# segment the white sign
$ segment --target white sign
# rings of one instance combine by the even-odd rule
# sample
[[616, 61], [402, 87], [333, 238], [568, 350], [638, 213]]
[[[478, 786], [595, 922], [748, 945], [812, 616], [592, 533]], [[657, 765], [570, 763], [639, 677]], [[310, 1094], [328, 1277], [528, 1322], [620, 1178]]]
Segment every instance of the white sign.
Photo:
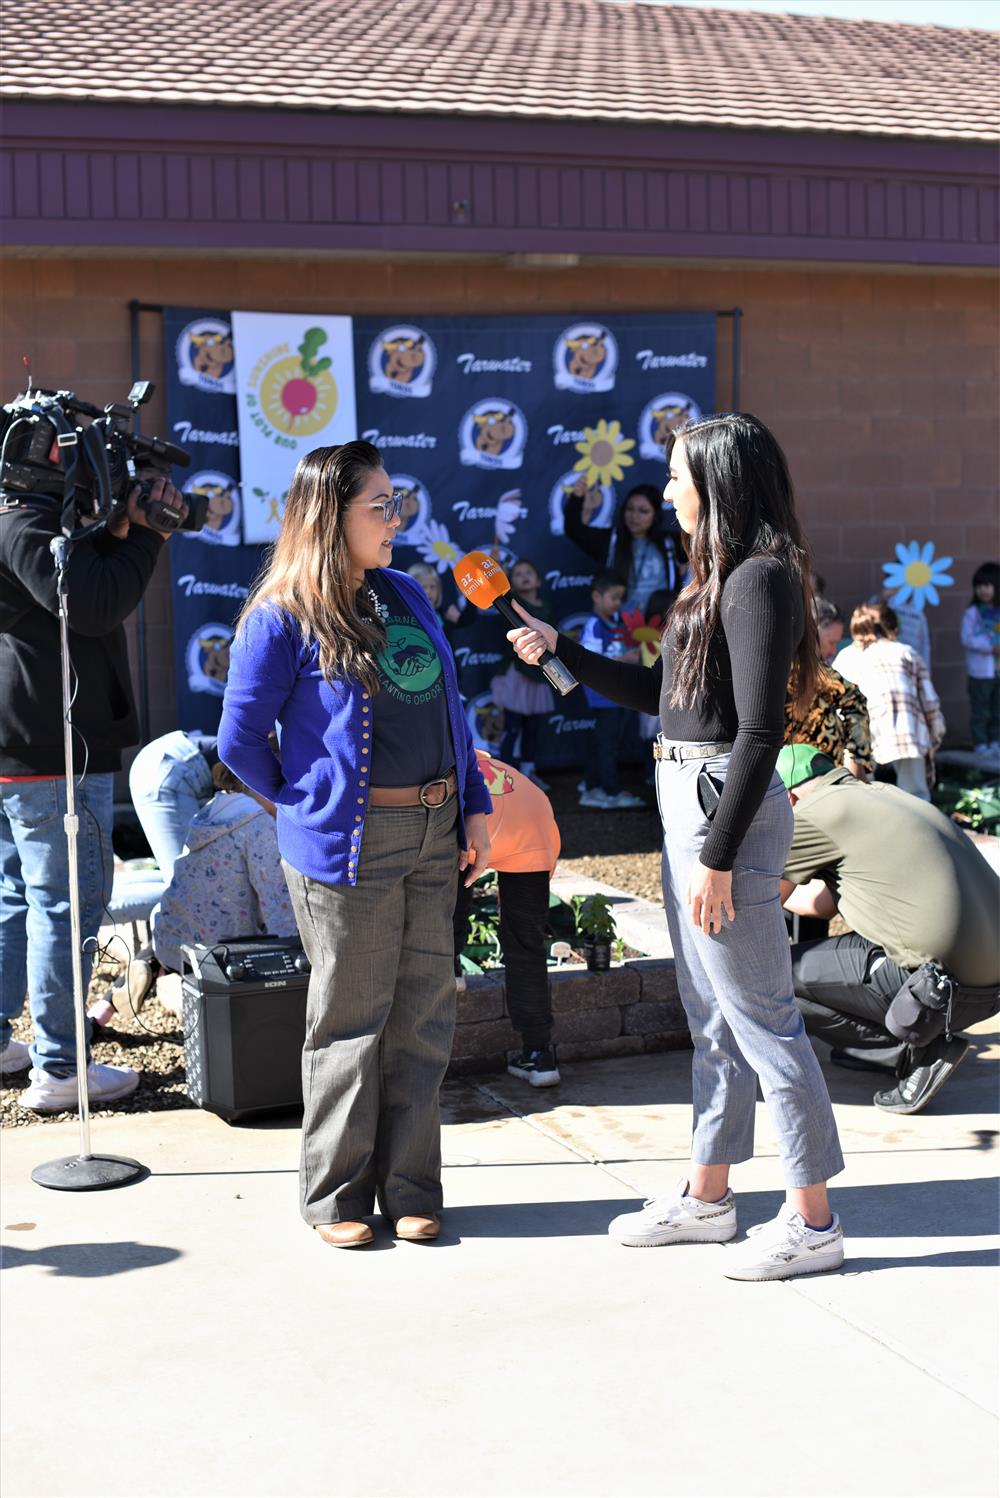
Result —
[[357, 438], [353, 353], [352, 319], [343, 316], [234, 312], [232, 322], [235, 356], [243, 512], [243, 540], [248, 543], [271, 542], [277, 537], [290, 482], [298, 460], [313, 449]]

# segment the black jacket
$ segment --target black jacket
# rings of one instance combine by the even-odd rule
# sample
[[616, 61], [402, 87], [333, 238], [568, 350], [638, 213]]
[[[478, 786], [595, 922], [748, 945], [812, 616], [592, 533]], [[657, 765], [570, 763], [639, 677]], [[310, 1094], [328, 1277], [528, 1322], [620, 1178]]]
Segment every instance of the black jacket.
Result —
[[[0, 776], [65, 774], [58, 611], [55, 569], [49, 546], [59, 531], [59, 506], [42, 499], [0, 508]], [[75, 542], [67, 567], [70, 656], [76, 687], [73, 705], [75, 771], [110, 772], [120, 767], [122, 749], [137, 742], [139, 734], [122, 624], [138, 604], [152, 576], [164, 540], [147, 527], [133, 526], [121, 542], [102, 532]]]

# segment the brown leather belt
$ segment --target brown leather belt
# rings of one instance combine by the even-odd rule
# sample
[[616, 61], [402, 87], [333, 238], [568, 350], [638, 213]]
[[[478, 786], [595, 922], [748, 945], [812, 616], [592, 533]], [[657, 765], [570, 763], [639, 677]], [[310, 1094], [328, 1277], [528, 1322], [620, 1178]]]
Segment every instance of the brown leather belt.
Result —
[[454, 769], [444, 777], [432, 780], [422, 785], [407, 787], [370, 787], [369, 804], [378, 807], [402, 807], [422, 805], [429, 808], [435, 808], [444, 804], [457, 790], [457, 777]]

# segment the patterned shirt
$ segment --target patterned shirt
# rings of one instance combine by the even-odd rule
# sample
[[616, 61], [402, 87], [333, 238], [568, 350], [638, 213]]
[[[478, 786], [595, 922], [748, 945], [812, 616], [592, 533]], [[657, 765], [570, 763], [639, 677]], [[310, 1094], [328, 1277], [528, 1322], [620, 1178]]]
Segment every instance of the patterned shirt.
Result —
[[860, 687], [867, 701], [874, 756], [879, 765], [906, 758], [923, 758], [939, 746], [945, 734], [945, 720], [925, 662], [910, 646], [878, 638], [863, 651], [855, 643], [837, 655], [837, 668], [844, 677]]
[[800, 713], [795, 706], [791, 683], [786, 697], [784, 743], [808, 743], [831, 757], [839, 767], [843, 765], [845, 758], [850, 759], [869, 775], [874, 773], [875, 764], [872, 752], [869, 718], [865, 697], [856, 685], [848, 681], [835, 669], [827, 665], [814, 701], [806, 713]]
[[181, 944], [210, 944], [229, 937], [271, 935], [281, 937], [296, 935], [297, 928], [278, 853], [274, 819], [252, 798], [241, 793], [218, 792], [193, 818], [185, 847], [174, 867], [173, 877], [151, 918], [154, 953], [163, 965], [179, 972], [182, 963]]

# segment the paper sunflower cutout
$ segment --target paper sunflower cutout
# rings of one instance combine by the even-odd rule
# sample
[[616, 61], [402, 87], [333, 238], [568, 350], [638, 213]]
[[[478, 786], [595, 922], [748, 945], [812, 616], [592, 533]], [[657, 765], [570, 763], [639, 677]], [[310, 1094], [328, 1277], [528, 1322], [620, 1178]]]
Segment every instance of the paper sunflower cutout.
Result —
[[928, 542], [921, 546], [916, 540], [905, 545], [898, 543], [895, 549], [898, 561], [883, 564], [884, 586], [894, 590], [893, 601], [902, 605], [910, 601], [915, 608], [922, 610], [927, 603], [937, 606], [941, 600], [937, 588], [952, 586], [955, 579], [947, 573], [953, 559], [949, 557], [934, 558], [934, 542]]
[[495, 537], [501, 544], [510, 541], [516, 522], [527, 514], [527, 510], [522, 506], [520, 489], [505, 492], [498, 501], [495, 525]]
[[602, 417], [595, 428], [584, 427], [584, 441], [575, 444], [576, 450], [583, 455], [574, 465], [574, 471], [585, 473], [587, 487], [599, 482], [603, 486], [623, 479], [625, 466], [633, 466], [635, 459], [627, 454], [635, 445], [634, 440], [622, 437], [621, 424], [616, 420], [608, 423]]

